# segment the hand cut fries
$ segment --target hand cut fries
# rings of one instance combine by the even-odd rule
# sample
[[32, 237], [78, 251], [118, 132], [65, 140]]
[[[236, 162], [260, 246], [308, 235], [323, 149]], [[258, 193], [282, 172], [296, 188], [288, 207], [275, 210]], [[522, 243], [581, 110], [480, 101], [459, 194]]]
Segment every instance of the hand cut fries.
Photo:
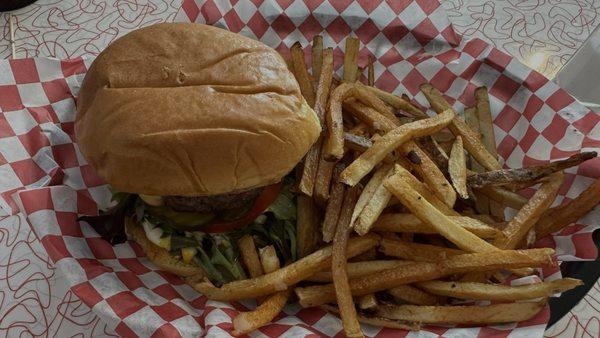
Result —
[[[372, 325], [402, 330], [406, 330], [417, 331], [420, 329], [419, 323], [394, 320], [386, 318], [374, 316], [373, 314], [364, 315], [359, 315], [358, 318], [361, 323]], [[329, 305], [323, 305], [320, 307], [332, 313], [339, 314], [339, 310], [337, 307]]]
[[492, 199], [502, 204], [517, 210], [523, 207], [527, 203], [527, 199], [520, 195], [514, 192], [505, 189], [501, 187], [486, 186], [475, 190], [478, 191]]
[[297, 238], [298, 256], [303, 257], [311, 253], [315, 250], [317, 241], [316, 234], [318, 231], [318, 223], [316, 207], [312, 199], [307, 196], [299, 195], [297, 198]]
[[259, 276], [263, 274], [263, 269], [259, 257], [258, 253], [255, 246], [254, 241], [251, 235], [245, 235], [238, 241], [238, 245], [242, 259], [244, 263], [248, 270], [250, 276], [254, 278]]
[[[373, 226], [373, 229], [378, 231], [397, 232], [420, 233], [425, 234], [437, 234], [438, 232], [432, 227], [427, 224], [420, 221], [417, 217], [412, 214], [402, 213], [389, 213], [381, 215]], [[461, 226], [465, 229], [481, 238], [489, 239], [503, 236], [501, 231], [477, 219], [464, 216], [449, 216], [450, 219]]]
[[325, 215], [322, 224], [322, 238], [324, 242], [328, 243], [332, 241], [335, 233], [344, 197], [345, 187], [338, 179], [340, 174], [343, 169], [343, 164], [338, 164], [334, 170], [332, 187], [325, 211]]
[[386, 155], [404, 143], [415, 137], [420, 137], [432, 134], [448, 125], [452, 120], [455, 115], [453, 111], [449, 110], [434, 117], [421, 120], [398, 127], [386, 134], [380, 139], [375, 142], [372, 147], [363, 153], [342, 172], [341, 179], [343, 182], [351, 186], [356, 184], [373, 169], [375, 165], [384, 159]]
[[318, 35], [313, 38], [311, 53], [312, 65], [312, 72], [314, 79], [316, 85], [320, 81], [321, 69], [323, 62], [323, 39], [321, 35]]
[[433, 294], [463, 299], [482, 300], [511, 301], [550, 297], [554, 294], [570, 290], [582, 284], [581, 280], [567, 278], [552, 281], [518, 286], [511, 286], [495, 284], [460, 282], [430, 281], [415, 283], [418, 287]]
[[435, 305], [440, 302], [440, 298], [427, 293], [419, 289], [409, 285], [401, 285], [394, 288], [387, 290], [388, 293], [398, 300], [412, 304], [419, 305]]
[[464, 153], [462, 139], [459, 134], [459, 136], [457, 136], [452, 149], [449, 160], [448, 168], [452, 183], [454, 187], [460, 196], [464, 199], [468, 199], [469, 195], [466, 184], [466, 161]]
[[[553, 264], [552, 257], [554, 250], [547, 248], [540, 249], [516, 250], [501, 250], [489, 252], [458, 255], [434, 263], [424, 262], [408, 264], [398, 269], [389, 269], [374, 275], [365, 276], [350, 280], [350, 288], [353, 295], [357, 296], [389, 289], [397, 286], [416, 282], [441, 278], [452, 274], [465, 273], [476, 271], [494, 271], [500, 269], [508, 269], [528, 267], [539, 267]], [[335, 300], [335, 293], [332, 284], [321, 285], [295, 288], [295, 292], [299, 299], [300, 304], [304, 307], [318, 306]]]
[[351, 225], [359, 235], [363, 235], [369, 232], [370, 228], [377, 219], [390, 200], [391, 196], [389, 192], [383, 185], [384, 180], [394, 172], [394, 167], [391, 165], [384, 165], [375, 173], [361, 194], [352, 214]]
[[383, 101], [389, 105], [395, 108], [406, 112], [417, 118], [428, 118], [427, 114], [416, 107], [406, 100], [393, 94], [384, 91], [374, 87], [370, 86], [363, 86], [372, 93], [376, 95]]
[[396, 306], [390, 305], [385, 305], [378, 307], [377, 315], [387, 318], [408, 321], [412, 321], [429, 324], [460, 324], [472, 325], [489, 324], [496, 324], [527, 320], [536, 315], [545, 305], [545, 301], [540, 302], [529, 302], [502, 304], [497, 304], [485, 306], [427, 306], [405, 305]]
[[359, 40], [354, 37], [347, 37], [345, 41], [345, 47], [344, 60], [343, 71], [344, 69], [343, 80], [346, 82], [355, 82], [357, 79], [359, 74], [358, 71], [358, 65], [357, 61], [359, 49]]
[[308, 72], [304, 58], [304, 54], [301, 46], [299, 42], [296, 42], [291, 49], [291, 57], [294, 74], [298, 83], [300, 87], [301, 92], [310, 107], [314, 107], [315, 101], [315, 95], [314, 88], [311, 77]]
[[439, 260], [446, 259], [449, 257], [464, 254], [467, 252], [461, 250], [445, 247], [426, 244], [422, 244], [405, 241], [395, 240], [384, 238], [381, 242], [380, 251], [388, 256], [401, 258], [409, 261], [426, 262], [438, 262]]
[[[371, 261], [351, 262], [347, 263], [347, 270], [348, 278], [352, 279], [376, 273], [385, 270], [395, 268], [412, 263], [411, 261], [395, 260], [378, 260], [376, 261]], [[331, 283], [333, 280], [331, 271], [320, 271], [305, 280], [308, 280], [306, 281]]]

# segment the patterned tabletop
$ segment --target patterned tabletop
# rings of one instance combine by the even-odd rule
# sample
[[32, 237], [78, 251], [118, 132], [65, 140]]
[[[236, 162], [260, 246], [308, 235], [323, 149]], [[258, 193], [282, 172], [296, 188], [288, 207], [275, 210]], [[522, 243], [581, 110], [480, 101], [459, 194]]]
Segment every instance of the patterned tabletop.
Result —
[[[51, 336], [62, 337], [79, 336], [90, 337], [115, 335], [68, 289], [66, 279], [53, 267], [42, 246], [21, 216], [0, 215], [0, 336]], [[457, 31], [468, 37], [478, 37], [516, 57], [524, 63], [552, 79], [600, 22], [600, 0], [552, 0], [522, 1], [447, 0], [442, 2]], [[96, 54], [117, 37], [133, 29], [174, 19], [180, 6], [181, 0], [120, 1], [116, 0], [40, 0], [35, 4], [13, 13], [16, 57], [46, 56], [64, 58]], [[547, 331], [547, 337], [598, 337], [600, 333], [600, 284], [597, 283], [586, 297], [563, 319]], [[11, 56], [9, 13], [1, 13], [0, 57], [7, 58]]]

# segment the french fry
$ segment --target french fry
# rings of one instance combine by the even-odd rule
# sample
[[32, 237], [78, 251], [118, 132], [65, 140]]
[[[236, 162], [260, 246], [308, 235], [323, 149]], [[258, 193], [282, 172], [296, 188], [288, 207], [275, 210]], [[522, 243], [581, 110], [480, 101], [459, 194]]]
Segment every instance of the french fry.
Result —
[[[393, 288], [401, 285], [442, 278], [449, 275], [479, 271], [495, 271], [499, 269], [511, 269], [527, 267], [538, 267], [552, 264], [552, 257], [554, 250], [547, 248], [539, 249], [517, 250], [502, 250], [483, 253], [476, 253], [452, 256], [445, 260], [440, 260], [435, 263], [421, 262], [408, 264], [399, 269], [391, 269], [379, 272], [375, 275], [370, 275], [350, 280], [350, 287], [353, 295], [358, 296]], [[304, 307], [318, 306], [335, 300], [335, 294], [332, 283], [314, 286], [296, 287], [295, 292], [299, 299], [300, 304]]]
[[452, 183], [456, 191], [462, 199], [468, 199], [469, 195], [466, 184], [466, 176], [467, 172], [466, 167], [466, 163], [463, 146], [462, 139], [460, 136], [457, 136], [455, 141], [450, 155], [448, 168]]
[[[384, 327], [402, 330], [417, 331], [420, 329], [420, 324], [413, 322], [408, 322], [393, 320], [385, 318], [374, 316], [371, 314], [367, 315], [363, 314], [359, 314], [358, 318], [361, 323], [367, 324], [375, 326]], [[339, 310], [338, 307], [329, 305], [321, 305], [321, 307], [327, 311], [337, 314], [339, 314]]]
[[389, 256], [401, 258], [409, 261], [426, 262], [437, 262], [452, 256], [466, 254], [466, 252], [461, 250], [444, 247], [425, 244], [414, 243], [400, 240], [395, 240], [384, 238], [381, 242], [380, 251], [386, 255]]
[[[365, 151], [372, 146], [373, 143], [372, 140], [359, 135], [354, 134], [350, 132], [345, 132], [344, 135], [345, 146], [354, 151], [361, 153]], [[392, 155], [388, 155], [383, 161], [385, 163], [391, 164], [395, 163], [395, 159]]]
[[373, 185], [374, 188], [367, 201], [362, 197], [367, 195], [362, 193], [358, 201], [364, 203], [364, 206], [357, 203], [352, 216], [352, 222], [351, 224], [355, 231], [361, 236], [369, 232], [370, 228], [377, 219], [390, 200], [391, 196], [389, 192], [383, 185], [383, 181], [394, 172], [394, 167], [391, 165], [384, 165], [378, 170], [366, 186], [365, 191]]
[[563, 182], [564, 176], [561, 171], [551, 175], [551, 179], [540, 187], [529, 201], [521, 208], [517, 214], [507, 225], [503, 231], [504, 237], [494, 240], [493, 244], [497, 247], [503, 249], [515, 249], [522, 242], [526, 239], [527, 233], [531, 230], [542, 215], [550, 206], [556, 197], [559, 189]]
[[524, 168], [496, 170], [482, 173], [477, 173], [468, 177], [468, 182], [469, 186], [476, 188], [484, 186], [495, 186], [523, 182], [529, 182], [533, 185], [538, 180], [553, 173], [578, 165], [592, 158], [596, 157], [597, 152], [583, 152], [574, 155], [564, 160], [556, 161], [541, 165], [528, 167]]
[[[206, 281], [198, 283], [192, 286], [197, 290], [211, 299], [221, 301], [229, 301], [260, 297], [265, 296], [277, 291], [283, 291], [314, 274], [315, 273], [324, 269], [331, 265], [332, 246], [329, 246], [318, 250], [280, 269], [256, 278], [235, 281], [224, 285], [220, 288], [214, 287], [211, 282]], [[353, 257], [378, 245], [379, 237], [373, 234], [369, 234], [364, 236], [349, 239], [347, 249], [347, 253], [348, 257]]]
[[433, 206], [422, 196], [410, 186], [407, 179], [399, 175], [394, 175], [386, 180], [384, 184], [387, 189], [394, 195], [421, 220], [435, 228], [439, 234], [443, 236], [465, 251], [474, 252], [484, 252], [498, 250], [494, 246], [486, 242], [454, 222]]
[[[233, 335], [235, 336], [249, 333], [271, 322], [282, 310], [291, 294], [291, 289], [289, 289], [272, 294], [253, 311], [241, 312], [234, 318], [233, 323], [234, 328]], [[260, 252], [262, 267], [266, 273], [274, 272], [280, 268], [279, 260], [273, 246], [264, 247]]]
[[[464, 113], [465, 117], [465, 121], [470, 128], [476, 133], [480, 135], [480, 124], [479, 119], [476, 108], [473, 107], [465, 109]], [[489, 198], [485, 195], [477, 191], [475, 201], [476, 208], [479, 213], [484, 214], [491, 214], [490, 206], [490, 202]], [[471, 155], [469, 157], [470, 169], [477, 173], [486, 171]], [[499, 202], [494, 202], [498, 207], [501, 205], [497, 203]]]
[[531, 318], [541, 311], [546, 304], [545, 300], [538, 302], [525, 302], [519, 303], [497, 304], [485, 306], [431, 306], [401, 305], [397, 306], [391, 305], [382, 305], [378, 307], [377, 315], [387, 318], [399, 320], [412, 321], [429, 324], [457, 324], [472, 325], [497, 324], [523, 321]]
[[359, 40], [354, 37], [347, 37], [345, 41], [345, 48], [343, 70], [343, 81], [352, 83], [356, 81], [358, 77], [358, 63], [357, 63], [359, 48]]
[[413, 105], [409, 101], [390, 93], [384, 91], [375, 87], [369, 86], [364, 87], [371, 92], [376, 95], [383, 101], [394, 108], [404, 111], [412, 115], [419, 118], [428, 118], [427, 114], [419, 109]]
[[[460, 117], [455, 115], [455, 116], [448, 128], [456, 135], [460, 135], [464, 141], [464, 146], [475, 159], [483, 166], [489, 170], [495, 170], [500, 169], [500, 165], [494, 156], [488, 152], [484, 145], [480, 140], [478, 135], [471, 129], [467, 125]], [[419, 87], [430, 103], [434, 111], [439, 114], [452, 108], [437, 89], [429, 84], [424, 84]]]
[[240, 253], [242, 260], [248, 271], [249, 275], [253, 278], [257, 277], [263, 274], [263, 269], [256, 249], [254, 241], [251, 235], [246, 234], [238, 240], [238, 245]]
[[594, 181], [591, 185], [576, 198], [562, 205], [548, 210], [538, 222], [536, 226], [537, 238], [542, 238], [560, 230], [566, 226], [576, 221], [595, 207], [600, 201], [600, 178]]
[[374, 86], [374, 62], [372, 57], [370, 55], [369, 57], [369, 61], [367, 67], [368, 71], [368, 75], [367, 77], [368, 81], [367, 82], [369, 86]]
[[395, 298], [394, 299], [412, 304], [419, 305], [435, 305], [440, 303], [440, 298], [427, 293], [421, 290], [410, 285], [401, 285], [386, 291]]
[[291, 56], [292, 64], [294, 72], [293, 72], [300, 87], [301, 92], [310, 107], [314, 107], [315, 101], [315, 93], [313, 85], [312, 80], [308, 72], [304, 58], [304, 54], [300, 43], [296, 42], [291, 48]]
[[[435, 234], [437, 233], [435, 229], [427, 224], [420, 221], [417, 217], [412, 214], [402, 213], [388, 213], [380, 216], [373, 226], [372, 230], [376, 231], [403, 232], [429, 234]], [[463, 216], [450, 216], [448, 217], [465, 229], [481, 238], [488, 239], [502, 236], [502, 232], [496, 228], [492, 227], [481, 221], [474, 218]]]
[[317, 242], [316, 234], [318, 233], [318, 226], [317, 211], [313, 201], [309, 196], [301, 195], [297, 195], [297, 248], [299, 257], [307, 256], [315, 250]]
[[396, 124], [385, 116], [380, 114], [377, 110], [362, 103], [356, 100], [348, 100], [343, 103], [343, 108], [348, 112], [369, 126], [373, 130], [378, 132], [383, 131], [387, 131], [392, 129], [396, 127]]
[[336, 164], [335, 162], [331, 162], [326, 160], [323, 155], [323, 148], [321, 148], [321, 153], [318, 166], [313, 195], [316, 204], [321, 207], [325, 206], [330, 195], [330, 187], [332, 179], [334, 168]]
[[[347, 270], [348, 278], [352, 279], [376, 273], [385, 270], [395, 268], [412, 263], [411, 261], [395, 260], [374, 260], [369, 261], [351, 262], [347, 263]], [[324, 282], [329, 283], [333, 281], [331, 271], [322, 271], [318, 272], [306, 279], [307, 281], [318, 282]]]
[[352, 186], [356, 184], [373, 169], [376, 164], [380, 162], [392, 151], [411, 139], [411, 138], [425, 136], [435, 132], [447, 126], [452, 120], [454, 114], [451, 110], [431, 118], [421, 120], [398, 127], [384, 135], [383, 137], [375, 142], [372, 147], [363, 153], [342, 172], [341, 179], [344, 183]]
[[371, 107], [391, 121], [395, 122], [397, 126], [399, 122], [393, 111], [380, 99], [375, 95], [369, 91], [361, 84], [357, 82], [355, 85], [355, 96], [362, 102], [367, 105]]
[[490, 154], [496, 158], [498, 157], [494, 131], [493, 128], [493, 120], [490, 107], [488, 92], [486, 87], [480, 87], [475, 90], [474, 94], [476, 102], [476, 110], [478, 118], [481, 135], [481, 140]]
[[353, 210], [360, 193], [359, 187], [352, 187], [345, 192], [342, 208], [339, 216], [332, 247], [332, 264], [331, 269], [338, 307], [339, 307], [345, 333], [349, 337], [363, 337], [363, 336], [357, 316], [351, 292], [348, 285], [346, 249], [349, 236], [351, 232], [350, 222]]
[[417, 143], [421, 149], [426, 152], [436, 165], [442, 172], [447, 172], [449, 158], [445, 151], [432, 136], [427, 136], [417, 140], [416, 144]]
[[377, 169], [371, 178], [362, 191], [354, 208], [351, 219], [351, 225], [357, 219], [359, 214], [368, 203], [377, 189], [386, 177], [387, 177], [389, 170], [394, 167], [391, 165], [384, 165]]
[[345, 185], [337, 180], [344, 167], [341, 163], [338, 163], [334, 170], [332, 187], [325, 211], [325, 214], [322, 226], [322, 237], [324, 242], [328, 243], [332, 241], [336, 230], [336, 227], [342, 206], [343, 198], [344, 200]]
[[372, 310], [376, 308], [378, 304], [375, 294], [366, 294], [368, 295], [360, 296], [357, 301], [359, 309], [364, 310]]
[[552, 281], [518, 286], [513, 286], [494, 284], [459, 282], [431, 281], [415, 283], [418, 287], [434, 294], [456, 298], [465, 299], [481, 300], [504, 301], [511, 301], [550, 297], [554, 294], [564, 292], [583, 284], [579, 279], [564, 278]]
[[328, 112], [326, 115], [326, 122], [328, 134], [324, 144], [323, 150], [325, 159], [329, 161], [337, 161], [341, 159], [344, 153], [344, 135], [343, 124], [342, 105], [343, 101], [353, 96], [356, 92], [354, 85], [349, 83], [343, 83], [334, 89], [331, 95]]
[[514, 209], [519, 209], [523, 207], [527, 203], [527, 199], [519, 194], [505, 189], [501, 187], [486, 186], [486, 187], [479, 188], [475, 189], [475, 190], [500, 203]]
[[312, 45], [311, 53], [312, 65], [312, 71], [315, 83], [316, 86], [320, 82], [321, 69], [323, 62], [323, 39], [321, 35], [317, 35], [313, 38]]
[[[324, 127], [326, 106], [330, 91], [333, 72], [333, 49], [327, 48], [323, 53], [322, 49], [320, 53], [322, 59], [319, 65], [319, 69], [322, 69], [318, 82], [315, 103], [315, 111], [322, 126]], [[299, 190], [303, 193], [309, 196], [313, 195], [314, 188], [319, 164], [319, 159], [321, 151], [323, 137], [319, 137], [316, 143], [312, 145], [305, 158], [303, 170], [299, 186]], [[313, 60], [313, 68], [314, 66], [314, 58]], [[314, 53], [314, 45], [313, 50]]]

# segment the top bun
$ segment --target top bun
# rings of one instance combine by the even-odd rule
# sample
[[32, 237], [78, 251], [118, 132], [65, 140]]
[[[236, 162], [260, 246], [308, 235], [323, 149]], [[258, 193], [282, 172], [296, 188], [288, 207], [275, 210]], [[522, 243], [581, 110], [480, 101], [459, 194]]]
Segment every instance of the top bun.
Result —
[[119, 191], [153, 195], [176, 195], [187, 196], [210, 195], [240, 191], [276, 183], [294, 168], [318, 137], [321, 128], [315, 113], [304, 101], [297, 82], [281, 56], [273, 49], [259, 42], [225, 30], [206, 25], [177, 23], [156, 25], [134, 31], [115, 41], [96, 58], [85, 77], [79, 94], [75, 130], [79, 146], [85, 158], [107, 182]]

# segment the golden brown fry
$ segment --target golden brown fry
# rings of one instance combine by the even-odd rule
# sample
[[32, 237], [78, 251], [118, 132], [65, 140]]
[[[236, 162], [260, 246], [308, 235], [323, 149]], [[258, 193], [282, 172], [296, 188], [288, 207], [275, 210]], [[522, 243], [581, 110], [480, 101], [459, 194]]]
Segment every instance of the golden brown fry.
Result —
[[[372, 146], [373, 143], [371, 139], [349, 132], [345, 132], [344, 135], [345, 146], [352, 150], [356, 152], [362, 153]], [[392, 155], [388, 155], [383, 161], [385, 163], [391, 164], [395, 163], [395, 159]]]
[[466, 167], [466, 163], [461, 135], [457, 136], [455, 141], [450, 155], [448, 168], [452, 183], [454, 187], [460, 196], [464, 199], [468, 199], [469, 197], [466, 184], [466, 176], [467, 172]]
[[391, 152], [398, 147], [412, 138], [417, 137], [425, 136], [435, 132], [447, 126], [452, 120], [454, 113], [450, 110], [432, 118], [419, 120], [415, 122], [403, 125], [387, 133], [380, 139], [375, 142], [371, 148], [363, 153], [342, 172], [341, 179], [344, 183], [352, 186], [356, 184], [373, 169], [376, 164], [380, 162]]
[[435, 228], [439, 234], [443, 236], [465, 251], [474, 252], [483, 252], [497, 250], [494, 246], [486, 242], [454, 222], [437, 209], [410, 186], [407, 179], [399, 175], [394, 175], [386, 180], [384, 184], [386, 188], [392, 192], [411, 212], [424, 222]]
[[468, 182], [469, 186], [476, 188], [484, 186], [495, 186], [523, 182], [528, 182], [531, 184], [535, 184], [537, 180], [556, 172], [561, 171], [570, 167], [576, 166], [597, 156], [597, 152], [583, 152], [574, 155], [564, 160], [556, 161], [541, 165], [528, 167], [524, 168], [496, 170], [482, 173], [477, 173], [468, 177]]
[[515, 217], [511, 220], [503, 231], [505, 238], [499, 238], [494, 241], [494, 245], [502, 249], [514, 249], [526, 239], [527, 233], [531, 230], [542, 215], [550, 206], [556, 197], [559, 189], [563, 182], [564, 176], [561, 171], [551, 175], [550, 181], [544, 184], [539, 188], [531, 199], [519, 211]]
[[447, 171], [449, 158], [445, 151], [432, 136], [426, 136], [418, 139], [417, 143], [422, 150], [426, 152], [442, 173]]
[[253, 278], [257, 277], [263, 274], [263, 269], [257, 252], [253, 238], [251, 235], [246, 234], [238, 240], [238, 245], [240, 252], [240, 254], [250, 276]]
[[460, 250], [446, 247], [415, 243], [399, 240], [395, 240], [384, 238], [381, 242], [380, 251], [389, 256], [401, 258], [409, 261], [426, 262], [438, 262], [449, 257], [464, 254], [467, 252]]
[[[358, 318], [361, 323], [369, 324], [370, 325], [390, 328], [402, 330], [417, 331], [420, 329], [420, 325], [418, 323], [393, 320], [385, 318], [374, 316], [371, 314], [359, 314]], [[327, 311], [337, 314], [339, 314], [339, 310], [336, 306], [326, 305], [321, 305], [321, 307]]]
[[415, 117], [422, 118], [428, 118], [427, 114], [418, 108], [413, 105], [409, 101], [390, 93], [384, 91], [375, 87], [362, 85], [369, 91], [376, 95], [383, 101], [394, 108], [404, 111], [410, 114]]
[[[226, 284], [219, 288], [215, 287], [208, 281], [203, 282], [192, 285], [195, 289], [209, 298], [214, 300], [225, 301], [229, 301], [260, 297], [271, 294], [277, 291], [282, 291], [293, 285], [326, 268], [331, 265], [332, 246], [329, 246], [318, 250], [303, 258], [280, 269], [268, 274], [255, 278], [236, 281]], [[353, 257], [377, 245], [380, 238], [372, 233], [364, 236], [349, 239], [347, 249], [347, 253], [348, 257]]]
[[319, 83], [320, 79], [321, 72], [321, 68], [323, 63], [323, 39], [321, 35], [317, 35], [313, 38], [312, 45], [311, 53], [312, 65], [312, 71], [315, 83], [315, 85]]
[[322, 237], [324, 242], [328, 243], [332, 241], [336, 230], [336, 227], [342, 206], [342, 203], [344, 199], [345, 185], [337, 180], [344, 167], [343, 164], [337, 164], [334, 170], [333, 183], [325, 212], [324, 220], [322, 226]]
[[385, 117], [389, 120], [395, 123], [396, 126], [399, 125], [399, 121], [392, 110], [380, 99], [375, 95], [369, 91], [360, 83], [355, 83], [355, 97], [359, 99], [360, 101], [376, 110], [380, 114]]
[[351, 232], [350, 222], [353, 210], [360, 193], [359, 187], [352, 187], [346, 191], [342, 207], [336, 228], [332, 249], [332, 264], [331, 268], [337, 302], [339, 307], [345, 333], [349, 337], [362, 337], [363, 335], [359, 324], [353, 299], [349, 288], [346, 264], [347, 264], [347, 254], [346, 249], [349, 236]]
[[487, 88], [485, 87], [480, 87], [475, 90], [474, 94], [476, 101], [476, 110], [478, 118], [481, 135], [481, 140], [490, 154], [496, 158], [498, 157], [495, 138], [493, 127], [493, 121]]
[[[415, 216], [413, 214], [401, 213], [390, 213], [381, 215], [375, 223], [372, 229], [376, 231], [403, 232], [429, 234], [436, 234], [437, 232], [434, 228], [421, 221]], [[449, 216], [449, 218], [470, 232], [478, 236], [478, 237], [487, 239], [502, 236], [502, 232], [496, 228], [492, 227], [481, 221], [474, 218], [463, 216]]]
[[320, 137], [311, 147], [307, 153], [305, 157], [302, 169], [302, 173], [300, 181], [298, 185], [298, 189], [304, 194], [312, 197], [315, 183], [315, 178], [317, 174], [320, 154], [320, 149], [322, 144], [322, 140]]
[[[437, 279], [450, 275], [478, 271], [495, 271], [499, 269], [510, 269], [528, 267], [537, 267], [553, 264], [552, 257], [554, 250], [547, 248], [539, 249], [517, 250], [501, 250], [483, 253], [476, 253], [453, 256], [435, 263], [421, 262], [408, 264], [399, 269], [391, 269], [379, 272], [375, 275], [370, 275], [350, 280], [350, 287], [353, 295], [357, 296], [380, 291], [415, 282]], [[300, 304], [304, 307], [318, 306], [335, 300], [335, 294], [332, 284], [304, 287], [296, 287], [295, 292], [299, 299]]]
[[364, 310], [372, 310], [376, 308], [378, 304], [375, 294], [366, 294], [368, 295], [360, 296], [357, 300], [357, 301], [359, 309]]
[[318, 226], [317, 211], [313, 201], [309, 196], [301, 195], [297, 195], [297, 241], [298, 255], [302, 257], [306, 256], [315, 250], [317, 242], [316, 234], [318, 233]]
[[342, 105], [343, 101], [354, 95], [356, 91], [354, 85], [349, 83], [343, 83], [334, 89], [331, 95], [328, 112], [326, 115], [327, 137], [325, 141], [323, 150], [325, 159], [331, 161], [336, 161], [341, 159], [344, 153], [344, 135], [343, 124]]
[[377, 132], [384, 131], [388, 131], [396, 127], [395, 123], [385, 116], [380, 114], [377, 110], [362, 103], [356, 100], [348, 100], [343, 104], [343, 108], [348, 112], [360, 120], [365, 123], [373, 130]]
[[576, 221], [595, 207], [600, 201], [600, 178], [594, 181], [588, 188], [577, 197], [569, 202], [555, 208], [550, 209], [539, 221], [536, 226], [537, 238], [542, 238], [550, 234], [558, 231], [570, 224]]
[[394, 288], [387, 290], [387, 292], [399, 301], [417, 305], [435, 305], [440, 303], [440, 298], [430, 294], [419, 289], [409, 285], [401, 285]]
[[[249, 333], [271, 322], [282, 310], [293, 290], [289, 289], [287, 290], [278, 292], [271, 295], [253, 311], [241, 312], [235, 317], [233, 321], [234, 329], [233, 334], [237, 336]], [[267, 273], [274, 272], [280, 268], [279, 260], [273, 246], [269, 246], [260, 250], [261, 261], [263, 269]]]
[[343, 81], [352, 83], [356, 81], [358, 77], [358, 63], [357, 63], [359, 48], [359, 40], [354, 37], [347, 37], [345, 41], [345, 49], [343, 69]]
[[490, 198], [502, 204], [514, 209], [519, 209], [523, 207], [527, 203], [527, 199], [519, 194], [505, 189], [501, 187], [486, 186], [488, 187], [477, 188], [476, 191], [480, 192]]
[[[471, 129], [467, 125], [463, 119], [456, 115], [449, 127], [449, 128], [455, 135], [459, 135], [463, 138], [464, 146], [475, 159], [483, 166], [489, 170], [496, 170], [501, 168], [495, 157], [488, 151], [480, 140], [478, 135]], [[419, 87], [430, 103], [434, 111], [439, 114], [452, 108], [437, 89], [429, 84], [424, 84]]]
[[334, 169], [336, 163], [334, 162], [327, 161], [324, 156], [324, 143], [321, 149], [319, 163], [315, 180], [315, 184], [314, 188], [313, 197], [317, 205], [324, 208], [329, 197], [330, 190], [330, 186]]
[[[491, 208], [490, 203], [495, 204], [495, 209], [502, 209], [503, 214], [503, 209], [499, 203], [495, 201], [492, 202], [487, 196], [481, 193], [477, 192], [475, 194], [475, 203], [477, 211], [482, 214], [487, 214], [494, 213], [494, 215], [498, 216], [499, 212], [490, 210]], [[468, 126], [476, 133], [480, 135], [480, 124], [476, 108], [472, 107], [464, 110], [465, 120]], [[471, 156], [469, 156], [470, 169], [474, 172], [483, 172], [486, 170]]]
[[368, 81], [367, 82], [369, 86], [374, 86], [374, 61], [372, 57], [370, 55], [369, 57], [369, 61], [367, 67], [368, 71], [368, 75], [367, 77]]
[[485, 306], [428, 306], [406, 305], [395, 306], [393, 305], [382, 305], [378, 307], [377, 315], [387, 318], [399, 320], [414, 321], [430, 324], [457, 324], [472, 325], [495, 324], [523, 321], [531, 318], [541, 311], [546, 304], [546, 301], [538, 302], [525, 302], [519, 303], [497, 304]]
[[[411, 261], [393, 260], [380, 260], [372, 261], [351, 262], [347, 263], [347, 272], [349, 280], [359, 277], [376, 273], [381, 271], [398, 267], [412, 263]], [[307, 281], [318, 282], [324, 282], [329, 283], [333, 281], [331, 271], [320, 271], [306, 279]]]
[[458, 212], [449, 207], [443, 202], [431, 191], [427, 185], [420, 181], [407, 170], [403, 167], [399, 165], [396, 165], [395, 168], [397, 174], [407, 179], [411, 187], [424, 197], [430, 203], [443, 213], [450, 216], [459, 216]]
[[357, 202], [352, 217], [352, 226], [359, 235], [363, 235], [369, 232], [372, 225], [377, 219], [390, 200], [391, 196], [389, 192], [383, 185], [383, 181], [388, 177], [394, 173], [394, 165], [384, 165], [375, 173], [367, 185], [365, 191], [372, 188], [372, 192], [368, 190], [368, 195], [364, 193], [359, 197], [360, 206]]
[[300, 43], [296, 42], [291, 48], [291, 55], [294, 74], [299, 85], [302, 94], [310, 107], [314, 107], [315, 101], [315, 93], [313, 85], [312, 80], [308, 72], [304, 58], [304, 54]]
[[430, 281], [415, 283], [418, 287], [434, 294], [456, 298], [479, 300], [512, 301], [538, 298], [543, 297], [550, 297], [554, 294], [563, 292], [574, 288], [584, 283], [577, 279], [566, 278], [548, 282], [544, 282], [526, 285], [514, 286], [495, 284], [460, 282]]

